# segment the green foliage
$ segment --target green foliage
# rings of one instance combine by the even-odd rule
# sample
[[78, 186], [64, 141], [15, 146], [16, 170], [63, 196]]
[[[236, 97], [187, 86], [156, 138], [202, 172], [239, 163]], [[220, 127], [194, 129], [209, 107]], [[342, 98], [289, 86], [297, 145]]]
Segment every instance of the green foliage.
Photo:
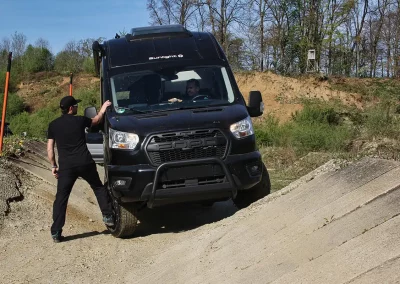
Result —
[[400, 99], [400, 80], [378, 79], [379, 78], [371, 79], [360, 79], [354, 80], [343, 78], [330, 78], [329, 80], [331, 87], [335, 90], [360, 94], [364, 97], [362, 98], [371, 100], [375, 98], [388, 98], [398, 100]]
[[[8, 93], [7, 105], [6, 116], [7, 120], [16, 115], [17, 115], [23, 111], [25, 107], [23, 102], [21, 98], [15, 94], [13, 93]], [[0, 93], [0, 112], [2, 112], [3, 108], [4, 97], [4, 93]]]
[[261, 125], [255, 125], [255, 134], [257, 138], [257, 143], [261, 146], [290, 146], [292, 138], [290, 134], [292, 130], [293, 124], [287, 123], [280, 126], [279, 121], [275, 116], [269, 115], [263, 121]]
[[54, 65], [54, 69], [58, 72], [64, 74], [74, 73], [78, 73], [83, 70], [82, 69], [83, 57], [76, 51], [60, 51], [62, 52], [58, 53], [55, 59]]
[[49, 123], [60, 115], [60, 113], [57, 113], [47, 108], [44, 108], [35, 113], [30, 115], [26, 111], [17, 116], [12, 119], [10, 123], [10, 127], [13, 133], [21, 134], [22, 132], [26, 132], [28, 137], [33, 137], [41, 139], [45, 139]]
[[13, 132], [15, 134], [21, 134], [24, 132], [30, 133], [30, 116], [27, 112], [23, 112], [10, 119], [10, 128]]
[[328, 151], [335, 152], [339, 151], [344, 150], [346, 146], [350, 141], [352, 137], [351, 129], [345, 126], [333, 126], [326, 123], [316, 123], [312, 124], [299, 124], [294, 127], [291, 134], [293, 138], [293, 145], [298, 148], [301, 152], [318, 151]]
[[[10, 75], [9, 86], [9, 92], [15, 92], [17, 89], [17, 85], [19, 80], [18, 76], [17, 78], [13, 72], [13, 70], [12, 68]], [[4, 71], [0, 70], [0, 93], [3, 93], [3, 95], [5, 90], [6, 74], [6, 68]]]
[[392, 111], [387, 104], [381, 104], [369, 109], [365, 112], [364, 119], [365, 132], [367, 136], [367, 138], [384, 137], [396, 139], [400, 136], [400, 117], [394, 113], [394, 106]]
[[305, 124], [326, 123], [332, 125], [338, 125], [340, 122], [340, 117], [338, 113], [331, 107], [327, 106], [323, 106], [314, 103], [306, 102], [302, 111], [300, 112], [296, 111], [292, 116], [292, 120], [300, 124]]
[[96, 87], [88, 89], [81, 89], [77, 91], [73, 96], [77, 99], [83, 100], [79, 103], [78, 114], [79, 115], [83, 115], [84, 111], [85, 108], [91, 106], [95, 106], [98, 110], [101, 102], [100, 97], [100, 90], [98, 84]]
[[95, 75], [95, 72], [94, 61], [92, 57], [86, 57], [83, 62], [83, 71], [86, 73]]
[[24, 65], [24, 70], [29, 73], [33, 73], [43, 71], [48, 71], [52, 70], [53, 66], [53, 56], [50, 51], [46, 48], [34, 47], [31, 45], [29, 45], [23, 56]]
[[353, 138], [354, 132], [351, 126], [342, 124], [340, 117], [331, 107], [325, 106], [320, 106], [316, 104], [306, 105], [303, 110], [296, 113], [291, 121], [280, 125], [276, 118], [269, 116], [259, 125], [254, 126], [258, 144], [269, 146], [295, 148], [298, 152], [303, 153], [310, 151], [337, 151], [344, 150], [347, 144]]

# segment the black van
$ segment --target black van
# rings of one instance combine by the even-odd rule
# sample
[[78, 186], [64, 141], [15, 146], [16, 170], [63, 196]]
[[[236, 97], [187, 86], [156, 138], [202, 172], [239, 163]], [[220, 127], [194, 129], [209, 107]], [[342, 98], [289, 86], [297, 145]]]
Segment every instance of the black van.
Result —
[[[231, 198], [240, 209], [270, 193], [269, 175], [256, 146], [251, 117], [260, 116], [264, 110], [260, 91], [251, 91], [247, 106], [238, 88], [227, 60], [220, 46], [212, 34], [203, 32], [191, 32], [179, 25], [150, 27], [135, 28], [125, 36], [106, 41], [102, 45], [95, 41], [93, 45], [95, 65], [101, 79], [101, 101], [111, 100], [112, 105], [107, 112], [100, 132], [104, 138], [104, 158], [105, 180], [114, 202], [116, 225], [108, 228], [115, 237], [132, 235], [137, 225], [136, 213], [139, 208], [184, 202], [210, 203]], [[91, 106], [84, 111], [86, 116], [93, 117], [97, 110]], [[99, 129], [91, 129], [92, 134]]]

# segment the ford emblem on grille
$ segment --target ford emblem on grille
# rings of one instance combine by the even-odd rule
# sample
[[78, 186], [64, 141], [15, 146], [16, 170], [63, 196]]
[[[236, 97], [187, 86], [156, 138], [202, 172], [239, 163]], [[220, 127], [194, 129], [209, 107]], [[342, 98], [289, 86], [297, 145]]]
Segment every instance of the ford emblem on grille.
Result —
[[160, 134], [152, 136], [148, 144], [147, 145], [146, 150], [152, 164], [157, 165], [167, 162], [199, 158], [214, 157], [224, 158], [227, 147], [227, 141], [224, 135], [218, 130], [214, 129], [212, 130], [206, 130]]

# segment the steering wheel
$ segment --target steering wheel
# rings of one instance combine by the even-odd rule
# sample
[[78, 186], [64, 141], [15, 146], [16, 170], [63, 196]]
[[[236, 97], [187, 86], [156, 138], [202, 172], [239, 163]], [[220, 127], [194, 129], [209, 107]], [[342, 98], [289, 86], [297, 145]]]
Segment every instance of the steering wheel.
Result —
[[192, 101], [195, 101], [197, 99], [202, 98], [202, 100], [208, 99], [210, 97], [207, 95], [198, 95], [194, 97], [193, 96]]

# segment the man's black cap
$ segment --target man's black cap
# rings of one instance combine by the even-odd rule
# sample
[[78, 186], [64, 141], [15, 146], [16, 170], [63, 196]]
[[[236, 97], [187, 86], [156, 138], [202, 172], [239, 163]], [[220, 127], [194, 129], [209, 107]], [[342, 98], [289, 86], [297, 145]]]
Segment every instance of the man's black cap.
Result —
[[80, 102], [81, 102], [81, 100], [77, 100], [72, 96], [66, 96], [62, 98], [60, 102], [60, 108], [64, 110], [67, 110], [68, 108], [77, 104]]

